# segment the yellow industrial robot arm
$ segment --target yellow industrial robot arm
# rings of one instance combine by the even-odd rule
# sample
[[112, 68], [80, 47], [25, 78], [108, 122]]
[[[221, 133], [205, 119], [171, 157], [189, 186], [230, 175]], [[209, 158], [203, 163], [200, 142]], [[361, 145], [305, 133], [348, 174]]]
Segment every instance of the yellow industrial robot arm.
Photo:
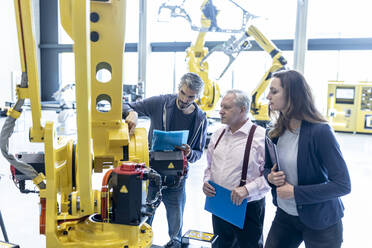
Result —
[[202, 13], [201, 20], [201, 25], [200, 27], [193, 24], [192, 20], [183, 6], [184, 0], [181, 5], [171, 5], [171, 1], [168, 0], [159, 7], [159, 16], [167, 10], [172, 18], [180, 17], [188, 21], [192, 30], [199, 32], [196, 42], [186, 50], [187, 56], [186, 56], [189, 71], [197, 74], [204, 80], [204, 89], [203, 96], [195, 101], [207, 113], [214, 109], [220, 97], [219, 85], [208, 77], [209, 69], [208, 63], [205, 60], [208, 55], [208, 48], [204, 47], [205, 40], [204, 39], [207, 32], [238, 33], [244, 31], [247, 24], [251, 19], [257, 17], [247, 11], [238, 4], [232, 0], [227, 0], [230, 2], [236, 7], [242, 11], [242, 23], [240, 29], [228, 29], [219, 27], [217, 23], [217, 18], [218, 11], [211, 0], [204, 0], [201, 6]]
[[287, 63], [286, 59], [283, 56], [281, 51], [254, 26], [252, 25], [247, 28], [246, 34], [249, 38], [249, 36], [253, 37], [260, 47], [270, 54], [273, 60], [271, 67], [267, 70], [257, 86], [252, 92], [251, 112], [257, 122], [269, 122], [268, 111], [268, 104], [263, 105], [258, 102], [261, 96], [265, 91], [269, 83], [273, 73], [279, 70], [284, 69]]
[[39, 173], [28, 163], [18, 160], [17, 157], [9, 153], [9, 141], [14, 129], [16, 120], [20, 117], [25, 99], [30, 99], [32, 112], [32, 120], [33, 126], [31, 127], [29, 137], [31, 142], [41, 142], [44, 138], [44, 129], [40, 123], [41, 112], [40, 99], [38, 76], [36, 58], [36, 53], [32, 23], [31, 1], [29, 0], [24, 1], [14, 0], [17, 27], [19, 31], [18, 34], [19, 45], [21, 61], [22, 77], [21, 82], [17, 87], [17, 102], [8, 112], [8, 116], [2, 128], [0, 136], [0, 146], [1, 152], [11, 165], [12, 165], [19, 171], [34, 181], [35, 184], [41, 189], [45, 189], [44, 175]]
[[201, 63], [205, 62], [205, 61], [213, 52], [220, 51], [225, 53], [229, 58], [229, 62], [219, 77], [220, 79], [235, 60], [240, 53], [242, 51], [250, 49], [252, 45], [249, 39], [252, 37], [262, 49], [266, 51], [273, 59], [271, 67], [267, 70], [255, 89], [253, 91], [251, 95], [252, 97], [251, 112], [255, 120], [260, 123], [264, 124], [269, 121], [268, 112], [268, 106], [262, 104], [258, 102], [260, 97], [265, 91], [272, 76], [272, 73], [285, 68], [285, 66], [287, 63], [286, 59], [283, 57], [282, 52], [253, 25], [250, 25], [244, 33], [239, 39], [233, 36], [227, 41], [224, 43], [215, 47], [202, 59]]
[[[220, 97], [220, 92], [218, 84], [210, 79], [208, 75], [209, 71], [209, 67], [207, 61], [201, 62], [204, 57], [208, 54], [208, 48], [204, 47], [205, 42], [204, 37], [205, 39], [206, 32], [200, 31], [197, 37], [195, 44], [190, 46], [186, 51], [186, 58], [188, 63], [189, 71], [198, 74], [202, 79], [204, 83], [204, 89], [203, 96], [196, 100], [196, 102], [202, 109], [208, 113], [209, 111], [213, 110]], [[202, 27], [206, 29], [210, 26], [212, 21], [202, 14], [201, 21]], [[209, 0], [205, 0], [200, 8], [204, 9]]]
[[[22, 83], [17, 86], [17, 98], [20, 100], [30, 99], [30, 101], [32, 112], [32, 126], [30, 129], [30, 142], [42, 142], [44, 137], [44, 128], [40, 125], [41, 112], [40, 94], [36, 51], [34, 39], [33, 26], [32, 28], [33, 22], [31, 1], [27, 0], [27, 1], [14, 0], [17, 27], [22, 74]], [[15, 109], [11, 109], [9, 114], [13, 115]]]
[[[150, 202], [145, 202], [146, 180], [155, 181], [160, 192], [161, 178], [159, 174], [148, 168], [149, 164], [148, 147], [145, 128], [138, 128], [133, 136], [129, 138], [127, 125], [121, 119], [122, 93], [122, 67], [124, 47], [126, 1], [94, 0], [59, 0], [62, 25], [74, 41], [73, 48], [75, 60], [75, 69], [77, 118], [77, 143], [71, 138], [59, 136], [55, 133], [53, 122], [46, 122], [45, 127], [40, 126], [40, 96], [37, 70], [35, 40], [33, 33], [32, 9], [31, 0], [14, 0], [15, 4], [22, 70], [22, 83], [17, 87], [18, 100], [3, 126], [0, 138], [1, 152], [15, 168], [11, 170], [14, 183], [31, 179], [41, 188], [39, 192], [41, 209], [40, 216], [40, 234], [46, 235], [46, 247], [142, 247], [147, 248], [151, 246], [152, 236], [151, 227], [145, 223], [146, 216], [150, 215], [161, 199], [159, 197]], [[9, 138], [13, 132], [16, 120], [20, 114], [23, 103], [28, 97], [31, 101], [33, 126], [30, 132], [30, 140], [44, 142], [44, 153], [23, 153], [21, 158], [8, 154]], [[115, 167], [102, 186], [104, 191], [94, 190], [92, 186], [92, 175], [110, 167]], [[99, 73], [103, 68], [111, 73], [110, 82], [102, 81]], [[111, 105], [109, 110], [101, 108], [102, 102]], [[25, 190], [20, 187], [22, 194], [36, 191]], [[46, 176], [38, 174], [41, 170]]]

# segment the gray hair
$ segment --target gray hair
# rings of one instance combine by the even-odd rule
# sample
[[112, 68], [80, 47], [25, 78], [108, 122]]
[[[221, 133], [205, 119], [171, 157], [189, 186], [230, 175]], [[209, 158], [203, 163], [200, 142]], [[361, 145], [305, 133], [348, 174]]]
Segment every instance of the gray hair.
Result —
[[181, 79], [178, 87], [179, 89], [184, 85], [185, 85], [191, 90], [195, 92], [197, 92], [197, 93], [199, 97], [202, 93], [204, 88], [204, 83], [200, 76], [194, 73], [189, 72], [189, 73], [184, 74]]
[[236, 106], [241, 108], [245, 108], [246, 115], [247, 113], [248, 115], [250, 108], [250, 97], [244, 92], [240, 90], [234, 89], [230, 90], [229, 89], [226, 93], [226, 95], [231, 94], [235, 95], [235, 97], [234, 102]]

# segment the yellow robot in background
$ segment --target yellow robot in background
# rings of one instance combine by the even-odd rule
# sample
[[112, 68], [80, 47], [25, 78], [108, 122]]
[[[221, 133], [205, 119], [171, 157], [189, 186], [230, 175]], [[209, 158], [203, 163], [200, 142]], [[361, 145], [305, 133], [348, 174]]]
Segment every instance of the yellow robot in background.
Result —
[[[216, 104], [220, 97], [220, 93], [218, 84], [210, 79], [208, 75], [209, 71], [209, 66], [206, 59], [214, 52], [223, 52], [229, 56], [229, 62], [223, 71], [217, 79], [218, 80], [222, 77], [234, 61], [241, 51], [249, 50], [252, 46], [250, 40], [253, 38], [261, 48], [269, 54], [272, 58], [272, 65], [265, 73], [256, 87], [251, 94], [252, 99], [251, 108], [251, 113], [255, 122], [265, 127], [269, 121], [268, 110], [268, 105], [260, 102], [260, 98], [265, 91], [270, 81], [272, 74], [279, 70], [285, 69], [287, 62], [283, 56], [281, 51], [254, 26], [250, 25], [246, 28], [250, 20], [258, 17], [245, 10], [232, 0], [227, 0], [241, 10], [243, 14], [241, 29], [222, 29], [217, 24], [216, 18], [218, 11], [211, 0], [204, 0], [201, 7], [202, 12], [201, 23], [201, 27], [198, 27], [193, 24], [189, 15], [183, 7], [184, 1], [179, 6], [163, 3], [159, 10], [159, 14], [163, 8], [171, 10], [171, 17], [181, 17], [185, 19], [190, 23], [191, 29], [199, 32], [196, 42], [186, 50], [187, 56], [186, 55], [189, 71], [196, 73], [202, 78], [205, 84], [205, 89], [202, 97], [196, 101], [201, 108], [208, 113], [214, 109]], [[205, 40], [204, 39], [207, 32], [244, 33], [239, 39], [233, 36], [223, 44], [216, 46], [208, 52], [208, 48], [204, 47]]]
[[220, 92], [219, 85], [214, 81], [209, 78], [209, 67], [208, 62], [204, 60], [208, 53], [208, 48], [204, 46], [205, 44], [205, 36], [208, 32], [237, 33], [243, 32], [249, 20], [256, 17], [231, 0], [227, 0], [242, 12], [242, 21], [240, 29], [229, 29], [218, 27], [217, 20], [218, 10], [213, 4], [212, 0], [203, 0], [201, 7], [202, 14], [201, 17], [201, 26], [199, 27], [193, 24], [191, 19], [187, 12], [183, 6], [184, 0], [181, 5], [171, 5], [168, 1], [160, 6], [159, 11], [159, 15], [166, 9], [170, 11], [170, 16], [173, 18], [180, 17], [189, 22], [192, 30], [199, 32], [195, 43], [186, 49], [186, 59], [189, 71], [198, 74], [204, 82], [204, 89], [203, 96], [195, 101], [207, 114], [209, 116], [210, 112], [214, 109], [220, 97]]
[[255, 26], [250, 25], [244, 35], [248, 37], [250, 36], [257, 42], [259, 46], [271, 56], [272, 60], [271, 66], [265, 73], [258, 84], [256, 88], [252, 91], [251, 95], [252, 99], [251, 108], [251, 113], [256, 123], [260, 124], [264, 126], [270, 121], [268, 114], [268, 104], [263, 104], [259, 101], [261, 96], [265, 91], [268, 86], [274, 72], [285, 69], [287, 62], [282, 53], [277, 47], [258, 30]]
[[[202, 79], [204, 83], [204, 89], [203, 96], [196, 101], [199, 106], [209, 115], [209, 112], [214, 109], [220, 97], [220, 90], [218, 84], [211, 80], [208, 75], [209, 71], [208, 62], [201, 62], [204, 57], [208, 54], [208, 48], [204, 47], [205, 40], [204, 39], [206, 34], [205, 30], [198, 33], [196, 43], [192, 45], [186, 50], [186, 58], [188, 65], [189, 72], [193, 72], [199, 75]], [[203, 28], [210, 28], [212, 20], [207, 18], [203, 13], [201, 19], [201, 24]], [[201, 8], [203, 9], [209, 1], [205, 0], [203, 3]]]
[[249, 39], [253, 38], [261, 48], [269, 54], [272, 58], [272, 65], [265, 73], [256, 87], [251, 94], [251, 113], [255, 122], [260, 125], [265, 126], [270, 120], [268, 113], [268, 105], [260, 102], [260, 98], [265, 91], [269, 83], [274, 72], [285, 69], [287, 62], [280, 50], [253, 25], [249, 25], [249, 26], [242, 36], [238, 39], [233, 36], [226, 42], [213, 48], [203, 59], [201, 62], [204, 63], [207, 58], [214, 52], [224, 52], [229, 58], [229, 62], [219, 77], [220, 79], [231, 65], [240, 53], [242, 51], [248, 50], [252, 46]]

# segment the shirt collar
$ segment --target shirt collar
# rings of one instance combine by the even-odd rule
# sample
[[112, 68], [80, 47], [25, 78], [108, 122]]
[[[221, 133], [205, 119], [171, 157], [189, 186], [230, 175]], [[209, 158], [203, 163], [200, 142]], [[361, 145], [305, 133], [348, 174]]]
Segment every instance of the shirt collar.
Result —
[[[244, 125], [233, 134], [238, 133], [243, 133], [247, 135], [248, 135], [251, 128], [253, 124], [251, 120], [249, 118]], [[227, 126], [226, 128], [228, 133], [232, 134], [232, 133], [229, 127]]]

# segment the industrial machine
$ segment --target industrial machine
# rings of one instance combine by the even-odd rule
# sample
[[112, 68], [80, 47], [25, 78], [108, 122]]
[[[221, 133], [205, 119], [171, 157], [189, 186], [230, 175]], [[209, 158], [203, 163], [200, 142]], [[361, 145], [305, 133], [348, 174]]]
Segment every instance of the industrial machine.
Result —
[[365, 133], [372, 133], [372, 82], [361, 82], [355, 83], [351, 82], [331, 81], [328, 84], [328, 92], [327, 115], [329, 121], [335, 131], [339, 131]]
[[[255, 122], [260, 125], [265, 126], [269, 122], [268, 109], [268, 105], [262, 103], [261, 98], [269, 83], [274, 72], [285, 69], [287, 62], [280, 50], [253, 25], [248, 25], [250, 20], [257, 17], [244, 9], [232, 0], [228, 0], [243, 12], [242, 24], [240, 29], [222, 29], [217, 25], [216, 18], [218, 11], [211, 0], [204, 0], [201, 7], [202, 12], [201, 21], [201, 27], [196, 27], [191, 20], [187, 12], [183, 7], [184, 1], [179, 5], [171, 5], [164, 3], [160, 6], [159, 13], [164, 9], [169, 9], [171, 12], [171, 17], [181, 17], [185, 19], [189, 22], [192, 29], [199, 32], [196, 42], [186, 50], [188, 66], [189, 71], [197, 73], [203, 80], [205, 84], [205, 88], [202, 97], [195, 102], [207, 113], [213, 110], [220, 97], [219, 85], [208, 78], [209, 66], [206, 60], [209, 56], [215, 52], [222, 52], [229, 57], [229, 61], [225, 68], [220, 75], [217, 80], [221, 78], [225, 73], [240, 53], [242, 51], [248, 50], [252, 47], [251, 40], [254, 39], [260, 47], [270, 55], [272, 59], [272, 65], [265, 73], [256, 87], [251, 94], [252, 102], [250, 111]], [[237, 33], [244, 32], [241, 37], [237, 38], [233, 36], [222, 44], [215, 46], [212, 50], [208, 52], [208, 48], [204, 47], [206, 32], [214, 32]]]
[[[17, 88], [17, 102], [9, 109], [7, 118], [1, 131], [0, 142], [1, 152], [11, 165], [13, 180], [24, 194], [36, 192], [40, 195], [40, 234], [46, 235], [46, 247], [143, 247], [150, 247], [152, 243], [152, 231], [150, 226], [145, 223], [146, 217], [152, 214], [161, 201], [162, 180], [161, 175], [149, 167], [149, 155], [146, 130], [138, 127], [130, 137], [127, 124], [122, 120], [122, 97], [123, 93], [122, 76], [125, 30], [125, 20], [126, 0], [59, 0], [61, 23], [66, 32], [74, 40], [76, 104], [77, 140], [57, 135], [54, 123], [50, 121], [43, 125], [40, 120], [41, 114], [40, 94], [34, 32], [33, 31], [32, 0], [14, 0], [22, 73], [22, 79]], [[22, 114], [22, 107], [26, 99], [29, 99], [32, 113], [32, 125], [29, 132], [29, 142], [44, 142], [44, 152], [36, 154], [19, 153], [15, 155], [9, 153], [9, 142], [17, 119]], [[102, 190], [92, 189], [92, 175], [96, 173], [103, 173]], [[158, 191], [154, 199], [146, 199], [147, 183], [157, 186]], [[28, 190], [25, 181], [30, 180], [37, 186], [37, 190]], [[181, 161], [169, 160], [173, 165]], [[102, 70], [108, 76], [102, 77]]]
[[234, 33], [239, 33], [243, 31], [249, 20], [255, 17], [232, 0], [227, 0], [242, 12], [242, 20], [240, 28], [234, 29], [223, 28], [219, 26], [217, 20], [218, 10], [211, 0], [203, 0], [201, 7], [201, 26], [194, 25], [189, 14], [187, 12], [183, 6], [185, 2], [185, 0], [179, 5], [172, 5], [170, 1], [164, 2], [158, 10], [160, 16], [162, 12], [169, 11], [169, 15], [173, 18], [180, 17], [185, 19], [190, 25], [192, 30], [199, 32], [196, 41], [186, 51], [186, 59], [188, 66], [188, 70], [197, 74], [201, 77], [204, 83], [204, 89], [203, 96], [196, 100], [196, 103], [207, 113], [208, 117], [210, 113], [214, 109], [220, 97], [220, 90], [218, 84], [209, 78], [209, 66], [207, 61], [203, 60], [208, 53], [208, 48], [204, 46], [205, 44], [205, 35], [209, 32]]
[[268, 86], [274, 72], [285, 69], [287, 62], [282, 53], [275, 45], [275, 44], [268, 39], [253, 25], [249, 25], [246, 30], [240, 38], [232, 37], [224, 43], [215, 47], [201, 60], [202, 64], [213, 52], [222, 52], [228, 56], [229, 56], [229, 62], [219, 77], [220, 79], [231, 65], [240, 53], [242, 51], [247, 50], [252, 47], [250, 40], [253, 38], [261, 48], [271, 56], [272, 60], [272, 65], [265, 73], [256, 87], [251, 94], [251, 107], [250, 111], [253, 117], [254, 122], [265, 127], [270, 120], [268, 113], [268, 104], [262, 104], [261, 98]]

